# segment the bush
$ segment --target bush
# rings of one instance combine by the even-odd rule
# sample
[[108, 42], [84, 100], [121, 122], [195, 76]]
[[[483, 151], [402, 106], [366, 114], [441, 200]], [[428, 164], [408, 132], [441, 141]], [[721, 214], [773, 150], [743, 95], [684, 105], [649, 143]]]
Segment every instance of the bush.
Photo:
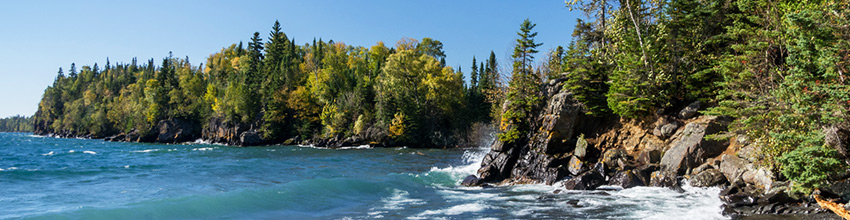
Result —
[[839, 172], [843, 169], [843, 164], [838, 158], [837, 151], [827, 146], [812, 146], [800, 147], [779, 157], [778, 161], [781, 165], [781, 173], [787, 178], [795, 182], [794, 190], [808, 194], [812, 189], [820, 187], [827, 181], [829, 177]]

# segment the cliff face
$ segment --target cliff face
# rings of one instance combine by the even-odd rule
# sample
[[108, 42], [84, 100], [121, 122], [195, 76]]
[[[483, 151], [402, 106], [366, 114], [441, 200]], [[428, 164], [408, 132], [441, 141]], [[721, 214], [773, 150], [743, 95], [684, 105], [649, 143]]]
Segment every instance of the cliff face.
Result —
[[561, 90], [561, 83], [554, 81], [545, 86], [546, 103], [532, 124], [532, 130], [525, 142], [504, 143], [497, 140], [483, 160], [477, 177], [470, 177], [464, 181], [464, 185], [478, 185], [487, 183], [508, 184], [542, 183], [550, 185], [562, 180], [563, 187], [570, 190], [591, 190], [603, 185], [615, 185], [627, 188], [637, 186], [650, 186], [680, 188], [681, 180], [687, 180], [692, 186], [705, 187], [713, 186], [726, 187], [720, 198], [727, 203], [727, 215], [782, 214], [793, 214], [819, 212], [803, 198], [797, 198], [790, 195], [790, 183], [768, 169], [756, 167], [755, 145], [746, 142], [744, 137], [712, 139], [706, 136], [722, 133], [731, 120], [727, 118], [698, 115], [699, 103], [693, 103], [669, 115], [659, 115], [639, 119], [597, 118], [586, 116], [581, 105], [569, 91]]

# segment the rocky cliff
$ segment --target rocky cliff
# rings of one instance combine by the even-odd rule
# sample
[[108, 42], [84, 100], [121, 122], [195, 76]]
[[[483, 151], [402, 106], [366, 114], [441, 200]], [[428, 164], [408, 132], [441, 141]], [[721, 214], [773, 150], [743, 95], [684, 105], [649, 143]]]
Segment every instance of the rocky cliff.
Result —
[[[726, 203], [725, 214], [732, 216], [742, 215], [781, 214], [797, 215], [802, 214], [823, 213], [811, 199], [790, 194], [790, 183], [774, 172], [756, 165], [756, 145], [747, 142], [745, 137], [723, 137], [725, 129], [731, 119], [722, 117], [699, 115], [700, 103], [696, 102], [676, 110], [671, 114], [661, 114], [639, 119], [597, 118], [586, 116], [583, 107], [568, 90], [561, 90], [562, 82], [553, 81], [545, 85], [546, 103], [533, 123], [533, 129], [524, 142], [504, 143], [497, 141], [492, 144], [490, 152], [484, 157], [477, 176], [470, 176], [463, 181], [463, 185], [544, 183], [549, 185], [559, 183], [567, 190], [591, 190], [603, 185], [614, 185], [626, 188], [638, 186], [669, 187], [680, 190], [680, 184], [686, 183], [699, 187], [724, 187], [720, 197]], [[830, 194], [850, 200], [850, 188], [826, 187]], [[711, 135], [719, 136], [714, 138], [706, 138]]]

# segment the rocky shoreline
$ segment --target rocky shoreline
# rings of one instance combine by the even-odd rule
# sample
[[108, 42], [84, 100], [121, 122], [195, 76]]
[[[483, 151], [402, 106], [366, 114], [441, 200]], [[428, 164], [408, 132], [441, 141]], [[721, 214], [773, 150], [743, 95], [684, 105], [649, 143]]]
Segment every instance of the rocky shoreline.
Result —
[[[711, 135], [722, 136], [731, 119], [714, 116], [699, 115], [700, 103], [696, 102], [668, 113], [660, 112], [654, 116], [640, 119], [598, 118], [587, 116], [583, 113], [583, 107], [572, 95], [570, 91], [562, 90], [562, 82], [554, 80], [545, 85], [546, 103], [532, 124], [534, 129], [525, 140], [512, 143], [495, 142], [483, 160], [477, 174], [467, 177], [462, 184], [466, 186], [503, 185], [538, 183], [548, 184], [561, 183], [564, 190], [593, 190], [604, 185], [612, 185], [627, 188], [638, 186], [668, 187], [678, 191], [683, 183], [698, 187], [721, 187], [720, 199], [724, 201], [723, 215], [733, 218], [803, 218], [830, 219], [838, 217], [822, 207], [810, 196], [802, 196], [791, 192], [791, 182], [780, 175], [757, 165], [756, 145], [748, 142], [744, 136], [706, 138]], [[847, 203], [850, 198], [850, 179], [845, 178], [819, 190], [820, 195], [832, 202]], [[846, 138], [839, 141], [847, 142]]]

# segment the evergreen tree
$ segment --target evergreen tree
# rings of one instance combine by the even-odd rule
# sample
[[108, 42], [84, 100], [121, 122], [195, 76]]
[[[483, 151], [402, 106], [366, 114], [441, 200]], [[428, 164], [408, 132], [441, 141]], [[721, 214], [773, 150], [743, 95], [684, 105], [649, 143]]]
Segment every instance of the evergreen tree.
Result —
[[507, 101], [507, 106], [501, 118], [499, 140], [508, 143], [524, 140], [526, 135], [530, 130], [532, 114], [534, 110], [538, 108], [541, 101], [540, 86], [540, 78], [534, 75], [532, 64], [534, 58], [534, 54], [538, 52], [536, 48], [543, 44], [533, 42], [538, 32], [532, 32], [532, 29], [536, 26], [527, 19], [520, 25], [520, 31], [517, 33], [518, 37], [512, 58], [514, 59], [512, 76], [508, 86]]

